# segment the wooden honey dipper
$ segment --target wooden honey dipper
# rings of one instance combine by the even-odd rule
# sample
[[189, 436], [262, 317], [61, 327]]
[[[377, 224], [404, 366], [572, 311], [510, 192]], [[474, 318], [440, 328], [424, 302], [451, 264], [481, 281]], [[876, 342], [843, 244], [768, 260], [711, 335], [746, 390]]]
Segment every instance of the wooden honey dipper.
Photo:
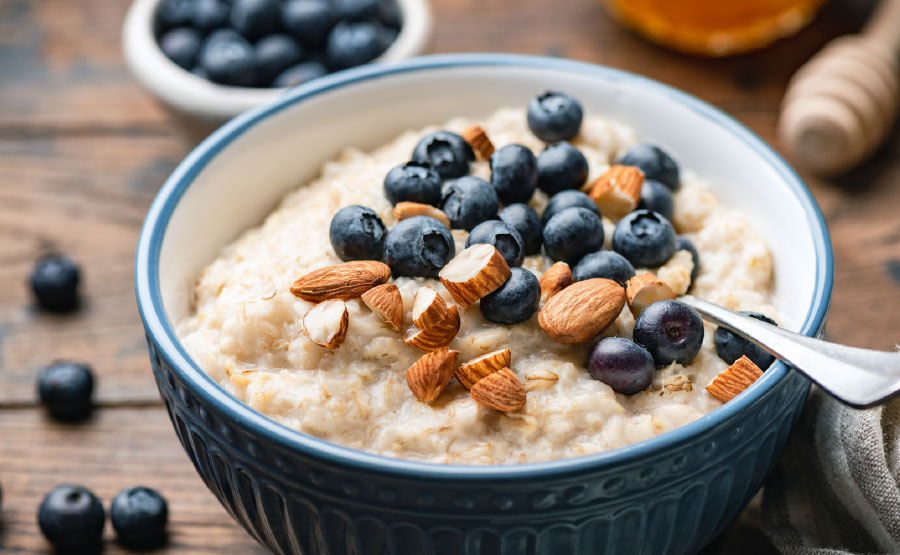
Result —
[[832, 41], [796, 72], [783, 99], [778, 127], [779, 138], [789, 155], [799, 164], [819, 174], [837, 174], [850, 169], [874, 152], [892, 128], [900, 101], [900, 79], [898, 61], [900, 54], [900, 0], [883, 0], [860, 34], [843, 36]]

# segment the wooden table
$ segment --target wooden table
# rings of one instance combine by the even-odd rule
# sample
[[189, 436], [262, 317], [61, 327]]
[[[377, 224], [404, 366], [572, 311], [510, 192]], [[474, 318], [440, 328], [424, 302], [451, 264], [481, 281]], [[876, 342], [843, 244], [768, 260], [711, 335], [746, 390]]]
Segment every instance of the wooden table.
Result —
[[[170, 116], [134, 83], [122, 65], [119, 42], [126, 0], [0, 0], [0, 482], [3, 486], [0, 543], [3, 552], [44, 552], [47, 548], [35, 525], [36, 508], [44, 493], [59, 483], [80, 483], [94, 489], [107, 503], [119, 488], [138, 483], [159, 488], [171, 501], [170, 553], [250, 553], [262, 551], [228, 516], [200, 481], [173, 434], [152, 380], [131, 284], [134, 247], [144, 214], [162, 181], [192, 146]], [[585, 59], [635, 71], [680, 87], [732, 113], [767, 140], [773, 141], [778, 103], [791, 73], [830, 37], [856, 29], [865, 11], [850, 0], [830, 4], [809, 29], [762, 52], [727, 60], [704, 60], [677, 55], [653, 46], [618, 28], [595, 0], [433, 0], [437, 19], [433, 51], [510, 51]], [[900, 145], [895, 137], [869, 165], [835, 182], [808, 179], [831, 227], [837, 262], [835, 293], [828, 325], [830, 338], [858, 346], [889, 349], [897, 342], [900, 317]], [[66, 426], [50, 422], [35, 404], [34, 376], [41, 366], [58, 357], [90, 362], [99, 378], [96, 415], [86, 424]], [[75, 315], [53, 316], [34, 310], [25, 283], [35, 257], [50, 249], [71, 254], [83, 265], [86, 306]], [[772, 550], [755, 526], [758, 516], [752, 507], [709, 553], [766, 553]], [[106, 553], [121, 552], [111, 539]]]

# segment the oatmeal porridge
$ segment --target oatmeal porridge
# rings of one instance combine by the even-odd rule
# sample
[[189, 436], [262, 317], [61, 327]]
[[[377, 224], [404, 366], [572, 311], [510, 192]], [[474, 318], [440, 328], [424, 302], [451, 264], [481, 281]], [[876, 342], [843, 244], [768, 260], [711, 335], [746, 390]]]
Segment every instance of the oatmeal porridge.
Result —
[[[441, 129], [462, 133], [476, 122], [493, 145], [522, 144], [537, 155], [546, 144], [534, 135], [521, 109], [504, 108], [481, 120], [454, 119], [434, 128], [407, 132], [369, 154], [349, 148], [324, 165], [319, 177], [290, 193], [264, 223], [228, 245], [200, 275], [195, 288], [192, 314], [176, 325], [180, 337], [197, 364], [232, 395], [287, 427], [356, 449], [392, 457], [436, 463], [507, 464], [580, 456], [639, 442], [691, 422], [722, 404], [704, 388], [730, 366], [716, 354], [713, 327], [706, 324], [699, 350], [687, 361], [657, 364], [638, 393], [623, 394], [589, 372], [588, 361], [597, 339], [571, 343], [552, 338], [538, 312], [526, 312], [521, 323], [500, 323], [515, 307], [495, 296], [464, 303], [436, 277], [407, 277], [391, 265], [399, 297], [393, 315], [357, 295], [337, 301], [309, 302], [291, 291], [293, 283], [311, 271], [342, 264], [329, 234], [332, 219], [342, 207], [356, 205], [371, 208], [389, 230], [398, 224], [395, 209], [385, 194], [384, 175], [407, 160], [422, 137]], [[674, 198], [671, 226], [694, 246], [701, 262], [693, 280], [694, 258], [689, 250], [677, 250], [660, 265], [634, 265], [638, 277], [651, 270], [660, 288], [677, 296], [689, 292], [732, 309], [756, 311], [778, 320], [770, 298], [772, 263], [768, 248], [739, 213], [720, 204], [700, 177], [684, 170]], [[447, 345], [454, 358], [441, 361], [454, 367], [506, 348], [510, 357], [497, 363], [509, 369], [490, 374], [493, 381], [521, 385], [524, 406], [497, 410], [476, 397], [481, 382], [466, 383], [458, 374], [423, 403], [406, 371], [431, 356], [404, 339], [423, 325], [425, 305], [437, 303], [458, 311], [457, 331]], [[624, 153], [639, 142], [632, 129], [613, 121], [585, 116], [571, 144], [585, 156], [588, 174], [582, 189], [588, 191]], [[499, 281], [521, 279], [527, 289], [555, 263], [547, 254], [532, 254]], [[633, 339], [635, 307], [620, 304], [599, 336]], [[601, 249], [612, 250], [616, 226], [603, 209]], [[447, 258], [478, 250], [466, 247], [467, 230], [452, 229], [453, 252]], [[490, 182], [492, 170], [485, 156], [471, 162], [468, 174]], [[527, 203], [541, 215], [550, 196], [538, 189]], [[487, 319], [487, 298], [503, 313]], [[422, 208], [429, 215], [447, 219], [439, 210]], [[540, 307], [555, 299], [545, 289]], [[483, 146], [470, 139], [477, 152]]]

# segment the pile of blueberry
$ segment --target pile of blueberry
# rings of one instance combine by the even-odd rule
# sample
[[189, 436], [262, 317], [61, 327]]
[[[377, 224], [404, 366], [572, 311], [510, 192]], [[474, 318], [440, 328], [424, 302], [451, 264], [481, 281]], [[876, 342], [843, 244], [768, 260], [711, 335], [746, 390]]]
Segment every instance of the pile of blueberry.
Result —
[[291, 87], [334, 71], [367, 63], [382, 55], [394, 41], [401, 27], [401, 15], [395, 0], [162, 0], [156, 13], [156, 29], [159, 45], [167, 57], [182, 68], [211, 81], [225, 85], [248, 87]]

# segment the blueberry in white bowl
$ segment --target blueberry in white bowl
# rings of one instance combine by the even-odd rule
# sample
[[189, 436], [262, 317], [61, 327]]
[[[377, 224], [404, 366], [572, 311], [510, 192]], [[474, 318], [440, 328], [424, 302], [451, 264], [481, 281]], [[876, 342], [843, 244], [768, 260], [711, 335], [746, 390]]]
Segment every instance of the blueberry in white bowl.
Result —
[[671, 221], [674, 213], [674, 198], [671, 189], [655, 179], [645, 179], [641, 187], [641, 194], [638, 208], [651, 210], [660, 214]]
[[424, 277], [436, 277], [440, 271], [455, 255], [455, 244], [450, 231], [437, 219], [426, 216], [416, 216], [400, 221], [389, 230], [384, 243], [384, 261], [391, 269], [393, 276]]
[[256, 71], [259, 79], [266, 82], [270, 82], [288, 68], [301, 62], [304, 57], [304, 51], [301, 45], [292, 37], [286, 34], [271, 34], [259, 40], [254, 46], [254, 54], [257, 66]]
[[314, 60], [310, 60], [289, 67], [277, 75], [273, 81], [273, 87], [294, 87], [325, 75], [329, 72], [322, 63]]
[[536, 312], [540, 302], [541, 290], [537, 277], [529, 270], [517, 267], [511, 269], [511, 274], [507, 281], [501, 286], [481, 299], [480, 304], [481, 313], [489, 321], [500, 324], [511, 325], [526, 321]]
[[442, 130], [430, 134], [422, 138], [415, 147], [411, 156], [411, 161], [424, 165], [429, 165], [439, 174], [442, 179], [452, 179], [468, 175], [470, 162], [475, 158], [474, 152], [469, 144], [458, 134], [451, 131]]
[[650, 144], [642, 143], [632, 147], [618, 160], [618, 164], [636, 166], [641, 169], [647, 179], [655, 180], [667, 186], [673, 191], [677, 191], [680, 187], [680, 169], [677, 163], [668, 153], [658, 146]]
[[586, 159], [580, 151], [570, 143], [563, 141], [548, 146], [537, 156], [538, 182], [538, 187], [548, 195], [553, 195], [567, 189], [578, 189], [584, 184], [588, 174], [588, 164]]
[[493, 245], [502, 255], [509, 267], [521, 266], [525, 255], [524, 241], [519, 233], [515, 228], [500, 220], [488, 220], [474, 227], [468, 236], [465, 244], [467, 248], [472, 245], [480, 243]]
[[632, 395], [647, 389], [652, 383], [656, 368], [654, 360], [649, 351], [629, 339], [618, 337], [608, 337], [599, 341], [592, 349], [589, 355], [588, 366], [590, 376], [610, 386], [615, 392], [626, 395]]
[[203, 40], [203, 36], [198, 30], [187, 27], [180, 27], [168, 31], [160, 36], [160, 47], [167, 57], [179, 66], [185, 69], [190, 69], [194, 66], [200, 51]]
[[519, 233], [523, 240], [526, 256], [534, 255], [539, 253], [542, 245], [542, 226], [541, 221], [535, 210], [528, 205], [523, 203], [516, 203], [505, 206], [500, 212], [498, 216], [500, 220], [514, 228]]
[[649, 351], [658, 367], [666, 366], [674, 362], [685, 365], [691, 362], [700, 350], [704, 336], [704, 329], [702, 319], [694, 309], [683, 303], [673, 300], [662, 300], [651, 304], [642, 311], [635, 322], [633, 333], [634, 341]]
[[[762, 370], [768, 369], [775, 360], [774, 356], [761, 347], [722, 327], [718, 327], [714, 334], [714, 344], [717, 355], [728, 364], [733, 364], [742, 356], [746, 356]], [[772, 325], [778, 325], [775, 321], [761, 313], [749, 311], [741, 311], [740, 313]]]
[[449, 219], [454, 229], [465, 229], [470, 231], [480, 223], [496, 217], [499, 206], [499, 201], [494, 187], [485, 180], [472, 176], [465, 176], [457, 179], [445, 182], [442, 191], [442, 208]]
[[604, 231], [601, 218], [591, 211], [580, 207], [574, 207], [565, 209], [553, 215], [544, 227], [542, 235], [545, 252], [551, 259], [565, 262], [572, 265], [576, 264], [584, 256], [601, 248], [604, 240]]
[[575, 282], [595, 278], [601, 278], [610, 279], [624, 286], [628, 280], [635, 276], [634, 266], [623, 256], [613, 251], [601, 250], [586, 255], [573, 267], [572, 274]]
[[543, 210], [541, 218], [542, 225], [546, 225], [547, 221], [558, 212], [566, 208], [578, 207], [593, 211], [597, 216], [601, 216], [601, 213], [595, 202], [586, 194], [578, 190], [564, 190], [553, 195]]
[[527, 110], [527, 123], [532, 133], [544, 142], [551, 143], [571, 140], [576, 137], [582, 124], [583, 112], [581, 105], [575, 98], [568, 94], [557, 91], [547, 91], [536, 96], [529, 102]]
[[332, 219], [329, 231], [331, 243], [338, 257], [345, 261], [358, 260], [381, 260], [382, 258], [387, 229], [378, 214], [370, 208], [357, 205], [341, 208]]
[[617, 223], [613, 236], [613, 249], [624, 257], [636, 267], [648, 268], [661, 266], [667, 262], [676, 251], [676, 235], [674, 229], [668, 220], [659, 214], [646, 209], [640, 209], [629, 214]]
[[537, 187], [538, 178], [536, 158], [530, 149], [522, 145], [516, 144], [511, 144], [500, 148], [494, 152], [490, 159], [491, 177], [491, 183], [497, 191], [499, 199], [503, 204], [528, 203]]
[[441, 195], [442, 183], [441, 176], [428, 164], [417, 162], [410, 162], [392, 168], [384, 178], [384, 191], [387, 198], [392, 204], [405, 201], [439, 206], [441, 202]]

